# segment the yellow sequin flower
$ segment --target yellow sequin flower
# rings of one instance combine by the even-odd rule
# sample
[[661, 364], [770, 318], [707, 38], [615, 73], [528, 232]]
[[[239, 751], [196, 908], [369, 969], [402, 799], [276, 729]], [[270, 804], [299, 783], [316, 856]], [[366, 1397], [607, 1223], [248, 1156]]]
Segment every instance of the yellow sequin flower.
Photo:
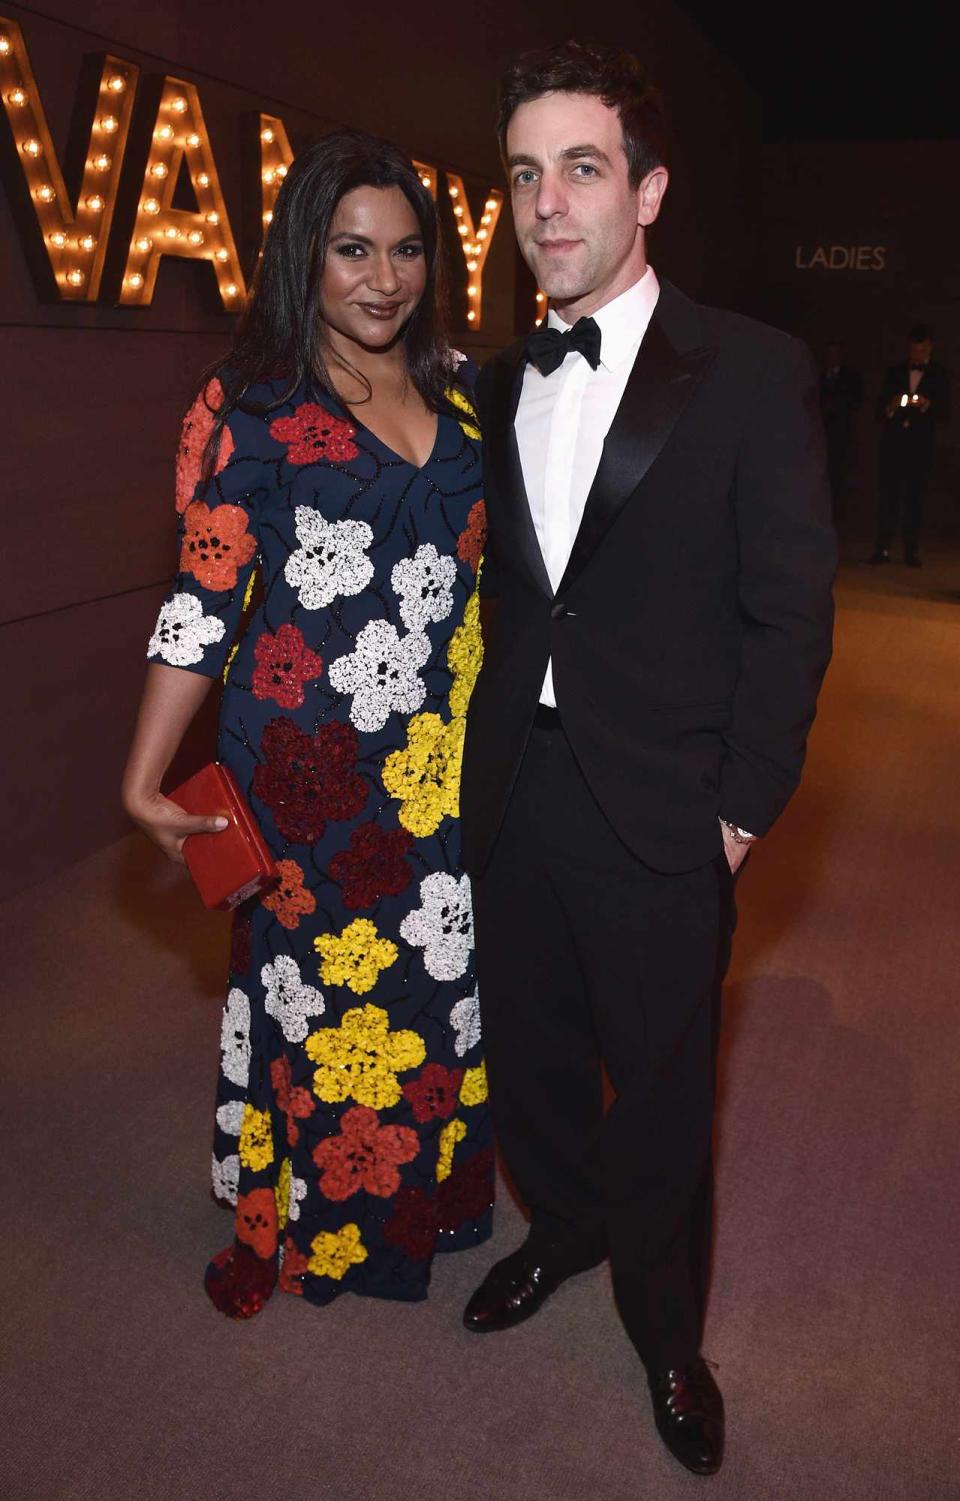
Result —
[[364, 918], [358, 918], [345, 927], [339, 937], [326, 933], [314, 939], [314, 949], [323, 956], [319, 971], [324, 982], [331, 985], [346, 985], [356, 994], [364, 994], [376, 985], [380, 972], [390, 967], [398, 957], [397, 947], [389, 940], [380, 938], [373, 922]]
[[282, 1232], [287, 1224], [291, 1189], [292, 1167], [290, 1158], [285, 1158], [281, 1164], [274, 1190], [277, 1210], [278, 1228]]
[[453, 632], [448, 646], [447, 663], [453, 678], [449, 696], [450, 711], [455, 716], [462, 716], [466, 714], [469, 702], [483, 659], [483, 645], [480, 626], [479, 593], [475, 589], [466, 606], [462, 623]]
[[274, 1153], [270, 1115], [268, 1111], [259, 1111], [249, 1104], [245, 1104], [239, 1142], [239, 1154], [241, 1163], [253, 1171], [259, 1171], [267, 1167], [274, 1159]]
[[390, 753], [384, 764], [382, 779], [386, 791], [401, 802], [398, 818], [399, 823], [417, 837], [425, 837], [435, 833], [445, 815], [457, 818], [459, 810], [459, 787], [465, 726], [462, 718], [446, 724], [437, 713], [428, 712], [413, 717], [409, 723], [406, 747]]
[[488, 1098], [488, 1087], [485, 1063], [481, 1063], [479, 1066], [467, 1069], [464, 1074], [459, 1097], [462, 1104], [469, 1107], [482, 1103]]
[[452, 1169], [453, 1157], [456, 1144], [466, 1136], [467, 1132], [466, 1124], [462, 1120], [454, 1119], [442, 1128], [439, 1134], [439, 1149], [436, 1176], [437, 1181], [441, 1182], [450, 1176]]
[[316, 1276], [327, 1276], [335, 1280], [341, 1280], [351, 1265], [359, 1264], [367, 1260], [368, 1252], [362, 1243], [358, 1224], [349, 1223], [335, 1233], [321, 1231], [311, 1242], [311, 1255], [308, 1262], [308, 1270]]
[[309, 1035], [304, 1047], [311, 1060], [319, 1065], [314, 1074], [314, 1091], [324, 1102], [342, 1102], [349, 1098], [378, 1110], [393, 1107], [403, 1095], [396, 1074], [420, 1066], [426, 1055], [425, 1043], [417, 1033], [407, 1030], [390, 1031], [388, 1013], [382, 1008], [368, 1004], [345, 1012], [339, 1028], [327, 1028]]
[[458, 388], [449, 385], [444, 392], [446, 398], [456, 409], [465, 415], [459, 419], [459, 423], [466, 436], [479, 441], [481, 435], [476, 408], [466, 395]]

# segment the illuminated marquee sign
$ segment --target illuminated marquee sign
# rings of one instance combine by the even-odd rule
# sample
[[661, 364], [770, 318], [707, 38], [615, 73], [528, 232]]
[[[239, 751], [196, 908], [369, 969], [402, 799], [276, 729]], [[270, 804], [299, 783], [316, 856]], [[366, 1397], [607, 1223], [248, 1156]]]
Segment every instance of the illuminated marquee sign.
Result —
[[[108, 54], [103, 63], [77, 202], [70, 201], [22, 33], [16, 22], [0, 16], [0, 92], [59, 300], [91, 304], [101, 297], [104, 265], [140, 76], [139, 66]], [[151, 304], [162, 258], [169, 255], [211, 263], [224, 310], [237, 313], [244, 303], [246, 285], [196, 85], [169, 75], [162, 81], [116, 303], [136, 308]], [[475, 330], [481, 324], [483, 272], [500, 216], [504, 195], [490, 188], [476, 223], [461, 176], [446, 170], [445, 179], [466, 268], [467, 322]], [[294, 157], [282, 118], [259, 114], [261, 234], [268, 232], [278, 191]], [[189, 177], [197, 208], [174, 207], [174, 199], [184, 168]], [[439, 173], [433, 165], [415, 162], [423, 183], [437, 200]]]

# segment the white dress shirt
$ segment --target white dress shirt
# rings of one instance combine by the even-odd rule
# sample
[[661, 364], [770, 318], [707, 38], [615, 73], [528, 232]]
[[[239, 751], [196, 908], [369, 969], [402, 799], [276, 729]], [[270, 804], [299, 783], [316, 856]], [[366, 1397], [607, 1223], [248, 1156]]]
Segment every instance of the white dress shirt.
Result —
[[[515, 424], [520, 459], [529, 506], [547, 573], [555, 592], [563, 575], [582, 519], [585, 504], [599, 464], [604, 441], [622, 399], [627, 381], [659, 297], [659, 282], [650, 266], [636, 284], [592, 314], [601, 331], [600, 366], [594, 371], [579, 350], [568, 353], [560, 367], [545, 377], [530, 363], [525, 370]], [[551, 661], [547, 669], [540, 700], [545, 706], [556, 707]], [[548, 325], [564, 332], [569, 326], [552, 309], [548, 315]]]

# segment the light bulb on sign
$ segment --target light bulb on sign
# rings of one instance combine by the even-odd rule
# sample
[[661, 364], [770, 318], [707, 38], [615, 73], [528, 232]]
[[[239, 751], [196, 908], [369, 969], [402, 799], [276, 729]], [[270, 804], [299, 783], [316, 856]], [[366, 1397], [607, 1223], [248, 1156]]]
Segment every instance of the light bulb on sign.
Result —
[[114, 115], [108, 115], [101, 118], [99, 122], [99, 127], [101, 131], [108, 134], [112, 134], [117, 131], [119, 123]]
[[66, 242], [66, 235], [61, 231], [55, 231], [49, 235], [49, 243], [56, 249], [62, 249]]
[[263, 222], [268, 225], [272, 223], [273, 217], [273, 212], [269, 210], [263, 213]]
[[125, 78], [119, 74], [115, 74], [110, 77], [107, 83], [107, 88], [112, 92], [116, 94], [122, 93], [126, 86]]
[[286, 177], [288, 168], [282, 163], [276, 168], [276, 176], [282, 180]]
[[195, 229], [189, 232], [188, 238], [190, 242], [195, 245], [199, 245], [203, 243], [204, 238], [201, 231]]
[[229, 260], [229, 253], [225, 248], [221, 248], [216, 251], [215, 256], [216, 260], [222, 263]]
[[156, 215], [160, 210], [160, 205], [158, 200], [153, 197], [143, 200], [142, 207], [145, 213], [152, 215]]
[[467, 313], [467, 321], [474, 322], [476, 318], [476, 314], [474, 310], [470, 309]]
[[82, 286], [84, 281], [83, 273], [78, 269], [74, 268], [67, 272], [65, 280], [72, 286], [77, 287]]
[[163, 123], [156, 131], [155, 134], [157, 139], [166, 141], [172, 139], [174, 134], [173, 127], [167, 123]]
[[168, 174], [168, 167], [163, 162], [157, 162], [150, 169], [151, 175], [158, 180], [162, 180], [166, 178]]
[[136, 249], [143, 253], [147, 252], [151, 247], [152, 242], [150, 238], [143, 236], [135, 241]]
[[126, 279], [127, 283], [132, 289], [137, 290], [143, 286], [144, 278], [140, 273], [131, 273]]
[[95, 249], [96, 245], [96, 238], [88, 234], [80, 237], [78, 241], [78, 245], [84, 252], [89, 253]]
[[170, 102], [170, 107], [172, 111], [178, 114], [182, 114], [186, 112], [188, 105], [187, 100], [182, 96], [176, 96]]
[[56, 196], [54, 189], [48, 184], [42, 184], [36, 191], [36, 196], [38, 200], [44, 203], [49, 203], [53, 202]]
[[232, 298], [236, 296], [239, 288], [233, 283], [228, 283], [224, 288], [224, 292], [228, 297]]
[[193, 149], [200, 145], [200, 136], [195, 132], [190, 132], [185, 138], [186, 145]]
[[450, 186], [448, 192], [449, 190], [449, 195], [452, 199], [456, 199], [459, 195], [459, 188], [455, 186]]
[[108, 155], [100, 153], [93, 158], [91, 164], [94, 169], [99, 172], [104, 172], [108, 171], [111, 165], [111, 159]]
[[261, 141], [265, 144], [272, 144], [275, 139], [274, 131], [269, 127], [261, 130]]
[[275, 178], [275, 170], [268, 168], [262, 173], [263, 180], [267, 185], [272, 184]]
[[21, 87], [16, 87], [9, 93], [7, 97], [10, 104], [16, 107], [22, 107], [26, 102], [27, 97], [25, 92]]
[[196, 186], [203, 188], [209, 187], [210, 183], [209, 175], [205, 172], [202, 172], [197, 175], [195, 182]]
[[0, 37], [0, 56], [5, 56], [9, 55], [12, 49], [12, 45], [9, 39], [5, 34]]
[[206, 214], [206, 222], [211, 225], [216, 225], [220, 223], [219, 213], [215, 211], [212, 211]]
[[175, 226], [171, 225], [164, 230], [165, 237], [169, 240], [177, 240], [180, 236], [180, 231]]
[[100, 194], [94, 194], [87, 197], [85, 201], [87, 207], [91, 212], [98, 213], [102, 211], [104, 207], [104, 200]]
[[42, 151], [40, 143], [36, 139], [30, 138], [22, 143], [22, 151], [26, 156], [34, 159], [40, 156]]

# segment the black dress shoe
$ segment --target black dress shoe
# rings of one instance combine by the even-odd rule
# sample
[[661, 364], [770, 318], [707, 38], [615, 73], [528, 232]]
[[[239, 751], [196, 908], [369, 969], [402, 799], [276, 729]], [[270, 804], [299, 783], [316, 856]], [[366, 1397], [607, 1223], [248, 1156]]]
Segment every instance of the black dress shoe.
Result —
[[722, 1464], [724, 1440], [724, 1409], [722, 1396], [705, 1361], [699, 1357], [688, 1366], [648, 1374], [656, 1426], [666, 1446], [676, 1459], [694, 1474], [708, 1475], [716, 1473]]
[[464, 1326], [472, 1332], [496, 1332], [514, 1327], [534, 1315], [551, 1294], [569, 1277], [599, 1264], [604, 1258], [577, 1262], [555, 1248], [530, 1246], [529, 1241], [509, 1256], [495, 1264], [467, 1304], [463, 1318]]

